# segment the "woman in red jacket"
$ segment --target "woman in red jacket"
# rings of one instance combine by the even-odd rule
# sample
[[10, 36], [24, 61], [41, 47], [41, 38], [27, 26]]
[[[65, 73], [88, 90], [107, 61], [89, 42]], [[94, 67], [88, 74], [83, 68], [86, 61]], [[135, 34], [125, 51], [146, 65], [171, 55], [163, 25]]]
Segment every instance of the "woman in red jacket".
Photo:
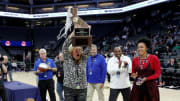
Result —
[[132, 90], [130, 96], [130, 101], [160, 101], [159, 92], [156, 81], [160, 76], [161, 72], [160, 66], [160, 62], [158, 58], [155, 55], [149, 54], [147, 52], [151, 45], [151, 41], [145, 38], [144, 39], [140, 39], [137, 44], [137, 49], [139, 56], [133, 59], [132, 64], [132, 72], [131, 77], [134, 78], [134, 81]]

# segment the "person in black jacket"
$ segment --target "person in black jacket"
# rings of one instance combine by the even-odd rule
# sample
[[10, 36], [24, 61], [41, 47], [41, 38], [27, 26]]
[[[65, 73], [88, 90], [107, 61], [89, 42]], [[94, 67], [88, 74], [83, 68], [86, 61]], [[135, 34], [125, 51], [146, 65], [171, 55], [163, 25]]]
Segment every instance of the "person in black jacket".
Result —
[[[7, 66], [6, 68], [5, 64], [2, 63], [2, 61], [1, 59], [0, 62], [0, 96], [2, 100], [3, 101], [7, 101], [6, 93], [4, 85], [4, 74], [7, 74]], [[1, 54], [0, 57], [2, 59], [1, 57]]]
[[8, 73], [6, 75], [5, 73], [4, 77], [4, 81], [8, 81], [9, 81], [9, 80], [7, 80], [7, 75], [8, 74], [10, 80], [11, 81], [13, 81], [12, 74], [12, 66], [10, 62], [8, 60], [8, 56], [4, 55], [3, 57], [4, 59], [2, 63], [7, 67]]
[[27, 56], [26, 55], [25, 62], [26, 66], [26, 70], [25, 71], [29, 72], [31, 69], [31, 62], [29, 57]]
[[57, 69], [56, 77], [57, 75], [57, 92], [59, 96], [60, 101], [64, 101], [63, 92], [63, 84], [64, 76], [63, 65], [64, 57], [63, 59], [63, 54], [60, 52], [58, 56], [58, 60], [59, 59], [56, 63]]
[[178, 69], [178, 65], [173, 57], [172, 59], [171, 57], [170, 61], [171, 62], [167, 64], [168, 69], [169, 68]]

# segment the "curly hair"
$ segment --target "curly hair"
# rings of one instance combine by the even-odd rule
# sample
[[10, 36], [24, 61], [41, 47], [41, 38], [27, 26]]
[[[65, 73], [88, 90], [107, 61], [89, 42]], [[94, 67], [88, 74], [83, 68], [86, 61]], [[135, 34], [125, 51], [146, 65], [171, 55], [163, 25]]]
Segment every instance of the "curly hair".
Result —
[[144, 43], [149, 50], [151, 47], [151, 40], [147, 38], [142, 38], [137, 41], [137, 45], [140, 43]]

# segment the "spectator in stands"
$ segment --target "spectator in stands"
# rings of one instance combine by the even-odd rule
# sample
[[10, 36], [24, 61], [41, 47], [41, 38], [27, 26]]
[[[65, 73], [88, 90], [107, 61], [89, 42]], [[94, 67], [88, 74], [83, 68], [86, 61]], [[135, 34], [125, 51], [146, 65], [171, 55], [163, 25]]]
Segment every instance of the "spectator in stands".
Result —
[[86, 75], [88, 83], [87, 96], [87, 101], [92, 101], [93, 95], [94, 95], [94, 91], [96, 90], [98, 95], [99, 101], [105, 101], [104, 98], [104, 92], [103, 94], [104, 88], [103, 90], [106, 77], [106, 63], [105, 58], [101, 55], [97, 53], [97, 46], [95, 45], [91, 45], [91, 57], [90, 55], [87, 61], [86, 68]]
[[134, 49], [132, 52], [132, 57], [136, 57], [136, 51]]
[[123, 36], [122, 34], [122, 39], [125, 40], [126, 40], [128, 36], [129, 35], [125, 34]]
[[111, 79], [110, 80], [110, 94], [109, 101], [116, 101], [119, 94], [121, 92], [123, 97], [123, 101], [129, 101], [130, 90], [130, 86], [129, 73], [131, 73], [132, 69], [132, 65], [131, 60], [129, 57], [123, 55], [120, 47], [115, 47], [114, 50], [114, 56], [108, 61], [107, 70], [110, 75]]
[[117, 42], [120, 40], [118, 35], [117, 34], [114, 38], [114, 41]]
[[177, 56], [178, 54], [176, 50], [172, 50], [172, 52], [171, 56]]
[[[56, 65], [53, 60], [47, 57], [47, 53], [45, 49], [40, 49], [39, 51], [40, 57], [41, 58], [36, 61], [35, 62], [34, 68], [35, 72], [38, 76], [38, 86], [40, 90], [41, 97], [41, 101], [46, 101], [46, 94], [47, 90], [48, 90], [50, 98], [51, 101], [56, 101], [56, 98], [54, 90], [54, 83], [53, 76], [53, 72], [56, 72], [57, 70]], [[38, 68], [41, 63], [43, 63], [47, 64], [48, 68], [48, 70], [44, 72], [40, 71]]]
[[168, 37], [167, 41], [167, 45], [171, 48], [172, 48], [174, 41], [172, 37]]
[[172, 51], [170, 50], [169, 46], [166, 46], [166, 50], [165, 51], [168, 56], [170, 56]]
[[139, 56], [133, 59], [132, 64], [132, 72], [131, 77], [135, 80], [133, 86], [129, 101], [158, 101], [160, 100], [159, 91], [158, 86], [157, 88], [156, 78], [157, 80], [160, 76], [161, 72], [160, 66], [160, 62], [156, 55], [152, 55], [147, 53], [148, 49], [150, 49], [151, 45], [151, 41], [149, 39], [143, 38], [138, 41], [137, 46], [138, 47], [137, 49]]
[[180, 44], [176, 43], [176, 46], [172, 48], [174, 49], [172, 50], [180, 49]]
[[86, 71], [86, 67], [87, 57], [89, 56], [90, 52], [90, 47], [88, 47], [83, 51], [82, 47], [78, 46], [73, 47], [71, 43], [72, 43], [72, 36], [74, 36], [74, 33], [72, 33], [65, 41], [62, 48], [63, 51], [64, 61], [64, 95], [66, 101], [86, 101], [87, 91], [87, 86]]
[[180, 67], [180, 56], [176, 59], [178, 59], [177, 63], [179, 66], [177, 67]]
[[160, 58], [160, 55], [158, 51], [155, 51], [155, 55], [159, 58]]
[[106, 46], [106, 42], [107, 43], [105, 39], [102, 44], [104, 46]]
[[163, 60], [160, 61], [161, 67], [162, 68], [167, 68], [167, 66], [165, 65]]
[[16, 61], [14, 60], [13, 59], [11, 64], [13, 68], [15, 71], [18, 70], [18, 66]]
[[178, 69], [178, 65], [173, 57], [172, 59], [171, 57], [170, 61], [171, 62], [167, 64], [168, 69], [169, 68]]
[[60, 52], [58, 56], [58, 59], [60, 60], [56, 61], [57, 71], [56, 75], [57, 79], [57, 90], [56, 90], [59, 96], [59, 100], [62, 101], [64, 101], [63, 90], [63, 85], [64, 75], [63, 64], [64, 62], [63, 53]]
[[[10, 62], [8, 60], [8, 56], [3, 56], [4, 60], [2, 63], [7, 67], [8, 73], [8, 74], [10, 81], [13, 81], [12, 74], [12, 66]], [[7, 79], [7, 76], [4, 78]]]

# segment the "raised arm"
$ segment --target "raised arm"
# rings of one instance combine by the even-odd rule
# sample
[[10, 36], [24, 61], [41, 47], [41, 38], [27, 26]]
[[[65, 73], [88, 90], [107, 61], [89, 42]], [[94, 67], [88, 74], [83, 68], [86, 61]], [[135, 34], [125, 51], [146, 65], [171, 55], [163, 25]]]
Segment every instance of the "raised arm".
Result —
[[68, 59], [69, 56], [70, 58], [69, 47], [72, 43], [71, 37], [75, 34], [72, 34], [75, 32], [72, 32], [70, 36], [69, 34], [69, 37], [64, 41], [62, 49], [64, 58], [65, 60]]
[[3, 63], [2, 66], [3, 73], [7, 73], [7, 68]]
[[84, 49], [83, 54], [86, 58], [86, 61], [87, 59], [90, 55], [90, 52], [91, 48], [92, 47], [88, 46]]

